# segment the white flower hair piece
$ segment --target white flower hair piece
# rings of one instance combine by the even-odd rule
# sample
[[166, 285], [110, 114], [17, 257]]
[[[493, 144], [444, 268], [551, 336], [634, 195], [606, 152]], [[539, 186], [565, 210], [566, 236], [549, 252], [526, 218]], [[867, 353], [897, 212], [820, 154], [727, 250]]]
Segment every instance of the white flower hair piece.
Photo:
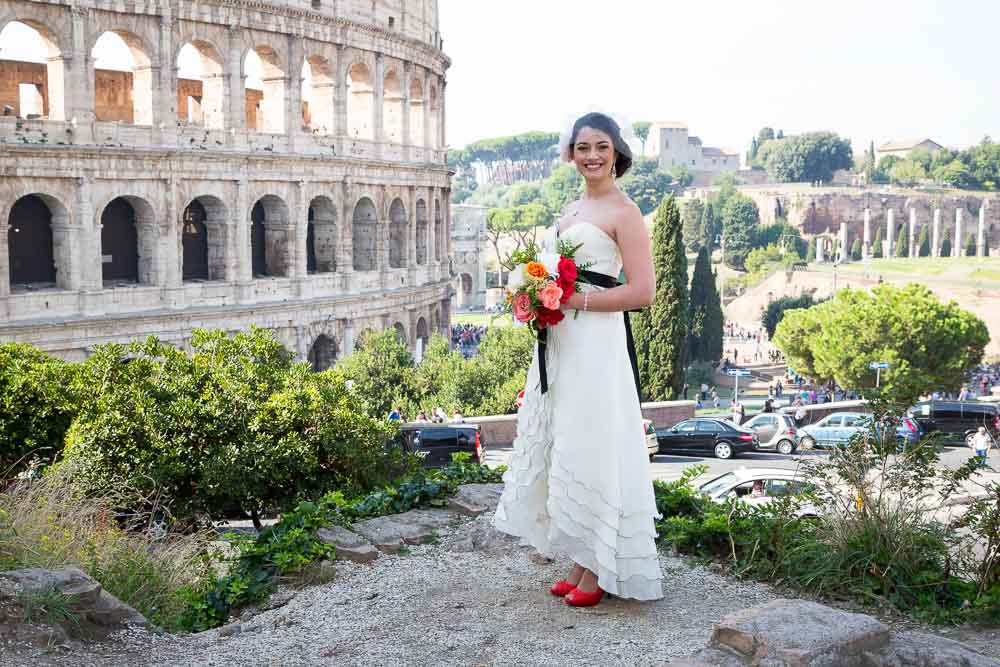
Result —
[[623, 139], [633, 150], [634, 155], [637, 142], [632, 129], [632, 125], [624, 115], [614, 112], [610, 112], [592, 105], [586, 111], [569, 116], [560, 135], [558, 147], [559, 156], [562, 161], [567, 163], [572, 162], [570, 143], [573, 127], [577, 120], [588, 113], [598, 112], [607, 115], [618, 124]]

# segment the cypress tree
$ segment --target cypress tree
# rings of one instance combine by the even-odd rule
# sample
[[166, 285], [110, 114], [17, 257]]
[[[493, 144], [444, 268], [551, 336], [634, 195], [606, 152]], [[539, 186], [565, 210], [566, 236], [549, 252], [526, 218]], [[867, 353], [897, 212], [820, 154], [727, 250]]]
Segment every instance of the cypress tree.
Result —
[[974, 257], [976, 254], [976, 241], [974, 235], [971, 233], [969, 233], [965, 244], [965, 255], [967, 256]]
[[918, 247], [918, 257], [930, 257], [930, 234], [928, 225], [924, 225], [921, 229], [918, 239], [917, 245]]
[[909, 256], [909, 241], [908, 237], [903, 237], [906, 232], [906, 224], [901, 224], [898, 229], [896, 235], [897, 242], [896, 243], [896, 257], [904, 258]]
[[716, 230], [715, 213], [713, 204], [710, 199], [704, 206], [700, 229], [700, 241], [701, 245], [709, 248], [713, 248], [715, 244]]
[[684, 378], [684, 361], [687, 344], [687, 313], [688, 307], [687, 268], [680, 215], [673, 195], [668, 195], [657, 209], [652, 230], [652, 256], [656, 279], [656, 292], [652, 304], [633, 318], [634, 334], [644, 401], [672, 400], [680, 395]]
[[950, 257], [952, 253], [952, 243], [950, 237], [950, 233], [947, 229], [944, 234], [944, 237], [941, 243], [940, 257]]
[[707, 248], [703, 247], [699, 252], [692, 277], [689, 295], [688, 320], [688, 361], [714, 361], [721, 358], [722, 334], [721, 306], [709, 255]]
[[862, 243], [860, 238], [855, 238], [850, 250], [851, 259], [856, 261], [862, 259]]
[[883, 258], [883, 243], [881, 226], [877, 227], [875, 237], [873, 243], [872, 255], [876, 258]]
[[695, 199], [686, 203], [682, 214], [683, 224], [683, 234], [685, 241], [686, 248], [690, 251], [697, 251], [702, 245], [702, 240], [703, 236], [701, 231], [705, 205], [701, 200]]
[[809, 241], [806, 259], [806, 263], [811, 263], [816, 261], [816, 247], [819, 240], [818, 238]]

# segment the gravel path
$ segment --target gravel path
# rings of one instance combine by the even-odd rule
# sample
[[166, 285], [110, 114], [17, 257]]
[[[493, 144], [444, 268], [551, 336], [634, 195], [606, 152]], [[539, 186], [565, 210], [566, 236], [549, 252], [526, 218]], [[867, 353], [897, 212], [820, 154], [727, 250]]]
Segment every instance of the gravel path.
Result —
[[[82, 650], [29, 657], [32, 666], [97, 665], [569, 665], [654, 665], [688, 654], [704, 646], [716, 621], [733, 610], [758, 604], [778, 597], [765, 586], [722, 577], [675, 557], [661, 556], [666, 598], [650, 604], [610, 599], [591, 609], [575, 610], [547, 593], [548, 586], [565, 574], [566, 564], [537, 562], [528, 551], [492, 534], [488, 514], [441, 532], [439, 544], [414, 547], [408, 555], [384, 556], [368, 566], [338, 562], [335, 580], [328, 584], [296, 590], [282, 589], [270, 605], [287, 603], [242, 620], [240, 633], [223, 638], [218, 630], [184, 636], [155, 636], [136, 630]], [[0, 658], [0, 664], [24, 664], [24, 656], [16, 663]]]

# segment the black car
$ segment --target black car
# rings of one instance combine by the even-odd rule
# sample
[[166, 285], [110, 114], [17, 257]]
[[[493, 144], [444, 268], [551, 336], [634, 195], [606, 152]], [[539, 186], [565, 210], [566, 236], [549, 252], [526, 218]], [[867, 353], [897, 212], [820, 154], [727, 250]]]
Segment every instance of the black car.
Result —
[[435, 468], [445, 466], [451, 463], [453, 454], [459, 452], [469, 452], [472, 461], [482, 464], [484, 460], [484, 452], [480, 436], [479, 424], [442, 424], [426, 422], [405, 423], [400, 426], [399, 440], [405, 451], [411, 452], [422, 458], [424, 467]]
[[923, 434], [935, 437], [943, 444], [967, 444], [972, 435], [983, 425], [995, 440], [1000, 436], [1000, 413], [996, 404], [977, 401], [959, 401], [931, 400], [917, 403], [907, 414], [919, 425]]
[[738, 426], [724, 419], [710, 418], [695, 418], [682, 421], [668, 429], [660, 429], [656, 431], [660, 454], [681, 453], [712, 455], [721, 459], [728, 459], [738, 454], [754, 451], [759, 445], [758, 436], [752, 431]]

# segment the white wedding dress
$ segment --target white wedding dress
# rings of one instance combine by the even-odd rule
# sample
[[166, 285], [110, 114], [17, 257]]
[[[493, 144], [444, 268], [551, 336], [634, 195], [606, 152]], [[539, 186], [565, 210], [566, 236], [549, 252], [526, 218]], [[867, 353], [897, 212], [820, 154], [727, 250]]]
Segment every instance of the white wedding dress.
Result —
[[[627, 350], [622, 312], [589, 312], [566, 310], [564, 319], [548, 331], [546, 362], [548, 392], [541, 394], [537, 348], [528, 373], [523, 403], [517, 418], [517, 434], [509, 470], [503, 476], [505, 487], [493, 521], [497, 529], [520, 538], [548, 557], [566, 557], [597, 574], [599, 587], [619, 597], [646, 600], [662, 598], [661, 572], [655, 541], [655, 505], [639, 402]], [[575, 256], [578, 263], [592, 262], [589, 270], [617, 277], [623, 265], [616, 242], [600, 228], [589, 222], [575, 221], [558, 235], [554, 226], [546, 232], [541, 245], [554, 251], [557, 237], [582, 245]], [[582, 291], [602, 289], [581, 283]]]

